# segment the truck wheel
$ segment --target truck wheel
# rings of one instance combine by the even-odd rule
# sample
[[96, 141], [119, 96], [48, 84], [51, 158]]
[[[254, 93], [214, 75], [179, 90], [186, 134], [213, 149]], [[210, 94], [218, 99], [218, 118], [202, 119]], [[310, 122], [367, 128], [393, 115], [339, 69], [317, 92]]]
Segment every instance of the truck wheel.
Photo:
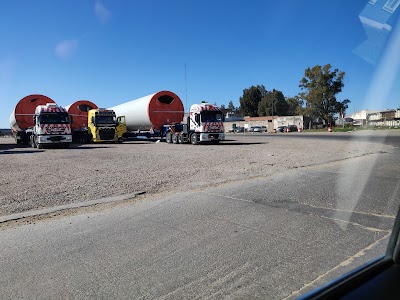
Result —
[[37, 143], [37, 149], [43, 149], [43, 145], [39, 143]]
[[172, 136], [172, 142], [173, 144], [177, 144], [178, 142], [178, 137], [176, 133], [175, 132]]
[[86, 138], [87, 138], [87, 141], [85, 142], [89, 143], [93, 143], [93, 141], [94, 143], [93, 138], [91, 134], [88, 134]]
[[184, 142], [183, 136], [181, 133], [178, 137], [178, 142], [179, 144], [183, 144]]
[[123, 143], [123, 138], [121, 137], [119, 138], [118, 139], [118, 143]]
[[166, 135], [165, 139], [166, 137], [166, 143], [171, 143], [172, 141], [172, 137], [171, 132], [167, 132]]
[[198, 144], [198, 140], [196, 132], [195, 134], [194, 132], [191, 136], [191, 142], [193, 145], [197, 145]]

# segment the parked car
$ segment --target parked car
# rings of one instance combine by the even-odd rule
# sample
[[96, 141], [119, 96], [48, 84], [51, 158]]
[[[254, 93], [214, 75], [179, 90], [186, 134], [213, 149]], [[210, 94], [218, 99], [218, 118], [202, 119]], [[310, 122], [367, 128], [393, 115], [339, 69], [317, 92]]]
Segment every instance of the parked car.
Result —
[[296, 125], [289, 125], [286, 127], [286, 131], [289, 132], [297, 132], [298, 130], [298, 129]]
[[266, 126], [256, 126], [253, 128], [253, 132], [267, 132], [267, 130]]
[[238, 126], [234, 128], [233, 126], [232, 128], [228, 129], [228, 133], [240, 132], [244, 132], [244, 127], [243, 127]]
[[244, 132], [245, 130], [245, 128], [243, 127], [236, 127], [236, 131], [235, 132], [239, 133], [240, 132]]
[[276, 130], [276, 132], [286, 132], [286, 130], [287, 126], [279, 126]]

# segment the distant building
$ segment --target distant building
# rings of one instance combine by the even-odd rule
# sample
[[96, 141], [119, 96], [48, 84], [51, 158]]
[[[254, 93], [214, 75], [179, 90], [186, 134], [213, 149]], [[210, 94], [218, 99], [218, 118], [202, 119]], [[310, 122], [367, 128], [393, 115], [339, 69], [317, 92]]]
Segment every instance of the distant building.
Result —
[[243, 121], [226, 121], [224, 125], [225, 125], [225, 129], [228, 133], [231, 129], [232, 130], [234, 123], [236, 127], [244, 128], [245, 130], [249, 129], [254, 126], [266, 126], [268, 132], [273, 132], [273, 130], [280, 126], [296, 125], [298, 128], [305, 129], [310, 129], [310, 126], [312, 126], [312, 119], [301, 115], [297, 116], [275, 116], [253, 117], [244, 117]]
[[352, 124], [354, 124], [354, 120], [353, 119], [349, 117], [344, 117], [346, 118], [339, 118], [336, 120], [335, 121], [335, 126], [354, 125]]
[[354, 119], [353, 125], [358, 126], [366, 127], [367, 126], [372, 126], [395, 127], [400, 127], [400, 109], [388, 109], [384, 110], [364, 110], [351, 114], [346, 117]]
[[225, 119], [226, 122], [239, 121], [243, 121], [244, 119], [242, 115], [237, 112], [230, 110], [226, 110]]
[[246, 129], [246, 130], [254, 126], [266, 126], [268, 131], [272, 132], [273, 130], [273, 119], [277, 118], [277, 116], [251, 117], [246, 116], [246, 117], [234, 121], [225, 119], [225, 121], [224, 126], [226, 131], [228, 132], [232, 129], [235, 124], [236, 127], [240, 127]]
[[274, 128], [276, 128], [280, 126], [284, 126], [295, 125], [299, 128], [302, 129], [311, 129], [313, 124], [313, 119], [302, 115], [297, 115], [299, 116], [281, 116], [275, 119], [274, 122]]
[[353, 125], [362, 127], [367, 126], [367, 119], [368, 115], [373, 113], [380, 112], [376, 110], [360, 110], [362, 111], [355, 112], [352, 114], [347, 115], [348, 118], [352, 118], [354, 122], [353, 121]]
[[394, 127], [400, 127], [400, 109], [387, 109], [389, 110], [380, 111], [369, 114], [367, 118], [367, 122], [368, 126], [373, 126]]

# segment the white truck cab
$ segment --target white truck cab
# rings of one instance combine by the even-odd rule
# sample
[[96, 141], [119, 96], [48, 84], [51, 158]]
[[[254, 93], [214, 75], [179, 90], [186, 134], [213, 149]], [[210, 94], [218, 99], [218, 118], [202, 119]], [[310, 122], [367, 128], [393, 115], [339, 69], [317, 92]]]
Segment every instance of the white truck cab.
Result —
[[34, 126], [32, 130], [31, 139], [31, 143], [32, 147], [43, 148], [43, 145], [54, 144], [62, 144], [67, 148], [72, 141], [72, 138], [69, 115], [66, 109], [57, 105], [53, 103], [48, 103], [45, 105], [40, 105], [36, 107], [34, 117]]
[[194, 131], [197, 135], [199, 142], [207, 142], [220, 141], [225, 140], [225, 133], [223, 122], [223, 114], [220, 109], [216, 106], [208, 103], [204, 103], [198, 104], [193, 104], [190, 109], [189, 118], [189, 130]]

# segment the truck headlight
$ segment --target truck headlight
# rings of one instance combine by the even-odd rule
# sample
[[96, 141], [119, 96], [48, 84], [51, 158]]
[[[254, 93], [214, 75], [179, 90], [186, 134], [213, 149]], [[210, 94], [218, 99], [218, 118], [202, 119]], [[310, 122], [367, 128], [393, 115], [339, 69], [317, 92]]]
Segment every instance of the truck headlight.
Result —
[[69, 141], [73, 139], [72, 138], [71, 136], [67, 136], [66, 139], [67, 140]]
[[46, 137], [42, 136], [40, 136], [39, 140], [42, 142], [46, 141]]

